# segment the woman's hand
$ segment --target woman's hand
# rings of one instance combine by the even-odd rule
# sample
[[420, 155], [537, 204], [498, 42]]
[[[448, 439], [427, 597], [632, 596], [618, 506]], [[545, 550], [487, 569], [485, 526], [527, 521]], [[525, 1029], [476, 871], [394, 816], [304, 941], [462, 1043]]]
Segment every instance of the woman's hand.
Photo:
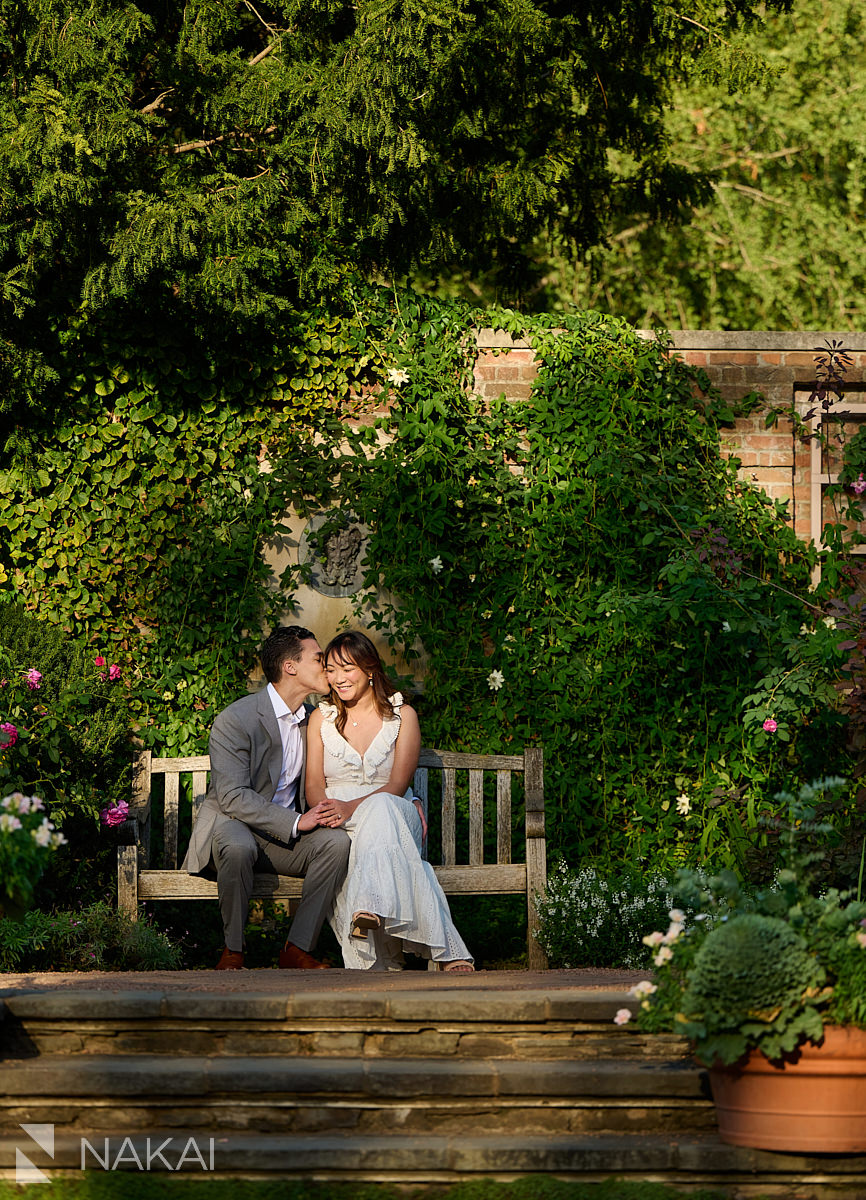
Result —
[[342, 826], [354, 811], [354, 805], [328, 798], [315, 807], [320, 816], [317, 823], [333, 828]]
[[420, 816], [422, 828], [422, 842], [426, 839], [428, 830], [428, 824], [426, 819], [421, 801], [416, 798], [413, 798], [413, 802]]

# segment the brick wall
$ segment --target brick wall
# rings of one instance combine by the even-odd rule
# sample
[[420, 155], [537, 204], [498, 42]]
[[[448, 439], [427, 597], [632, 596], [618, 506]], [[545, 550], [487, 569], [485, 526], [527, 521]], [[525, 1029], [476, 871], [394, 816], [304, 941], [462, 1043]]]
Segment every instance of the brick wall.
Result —
[[[815, 350], [834, 338], [851, 354], [852, 366], [847, 377], [849, 398], [866, 401], [866, 333], [835, 332], [672, 331], [673, 351], [689, 364], [703, 368], [725, 399], [737, 400], [753, 390], [762, 393], [771, 404], [789, 405], [793, 398], [803, 412], [814, 383]], [[811, 536], [813, 495], [812, 479], [816, 469], [810, 448], [794, 440], [789, 421], [767, 430], [762, 409], [757, 409], [747, 418], [738, 419], [724, 437], [725, 451], [740, 459], [740, 475], [764, 489], [771, 498], [791, 501], [788, 509], [797, 534], [807, 539]], [[526, 399], [536, 372], [533, 354], [527, 344], [490, 329], [479, 332], [475, 381], [478, 394], [491, 398], [503, 393], [513, 399]], [[495, 350], [509, 347], [509, 354], [496, 354]]]

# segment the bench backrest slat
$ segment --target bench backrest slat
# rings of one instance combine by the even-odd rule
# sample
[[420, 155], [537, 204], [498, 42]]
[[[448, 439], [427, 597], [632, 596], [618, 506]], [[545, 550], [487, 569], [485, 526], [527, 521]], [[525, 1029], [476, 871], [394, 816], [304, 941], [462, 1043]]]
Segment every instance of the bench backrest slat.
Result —
[[507, 770], [498, 770], [496, 774], [497, 783], [496, 790], [497, 812], [497, 862], [503, 864], [511, 864], [511, 821], [512, 817], [511, 798], [511, 772]]
[[484, 804], [484, 774], [483, 770], [471, 768], [468, 773], [469, 777], [469, 865], [483, 865]]
[[197, 815], [200, 807], [206, 795], [208, 783], [208, 774], [207, 770], [197, 770], [192, 772], [193, 792], [192, 798], [193, 814], [193, 820]]
[[456, 864], [456, 773], [453, 767], [445, 767], [442, 771], [442, 806], [441, 821], [442, 843], [442, 864], [446, 866], [452, 866]]
[[166, 869], [177, 869], [178, 843], [179, 783], [180, 779], [180, 773], [173, 773], [165, 775], [164, 825], [164, 861]]

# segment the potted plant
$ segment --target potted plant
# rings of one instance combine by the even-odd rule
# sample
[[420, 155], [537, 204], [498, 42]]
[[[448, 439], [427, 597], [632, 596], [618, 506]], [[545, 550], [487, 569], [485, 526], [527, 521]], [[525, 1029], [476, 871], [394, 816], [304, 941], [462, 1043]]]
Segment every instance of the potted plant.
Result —
[[[784, 793], [776, 798], [788, 804], [788, 819], [783, 828], [783, 866], [770, 887], [750, 892], [731, 871], [710, 879], [695, 872], [680, 872], [676, 889], [694, 918], [672, 909], [670, 929], [643, 938], [652, 949], [656, 976], [632, 989], [639, 1026], [648, 1032], [675, 1031], [689, 1038], [697, 1061], [708, 1067], [722, 1140], [733, 1144], [766, 1149], [829, 1152], [866, 1151], [866, 903], [836, 889], [822, 887], [815, 877], [820, 853], [802, 850], [804, 835], [825, 836], [831, 827], [815, 820], [815, 802], [825, 793], [842, 787], [844, 780], [830, 779], [802, 787], [798, 798]], [[616, 1015], [620, 1024], [633, 1016], [630, 1008]]]

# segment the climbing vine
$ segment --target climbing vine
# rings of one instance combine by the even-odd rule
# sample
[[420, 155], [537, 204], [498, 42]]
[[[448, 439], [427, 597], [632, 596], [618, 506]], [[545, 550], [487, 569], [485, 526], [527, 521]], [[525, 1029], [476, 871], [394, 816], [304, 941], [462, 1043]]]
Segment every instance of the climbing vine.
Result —
[[[422, 723], [427, 744], [500, 752], [532, 742], [544, 744], [551, 843], [572, 858], [651, 862], [663, 871], [682, 863], [744, 864], [761, 844], [759, 818], [780, 786], [845, 768], [844, 721], [833, 704], [840, 636], [825, 622], [824, 597], [810, 588], [815, 551], [793, 537], [782, 507], [745, 483], [719, 454], [718, 423], [730, 418], [702, 377], [621, 322], [591, 312], [556, 321], [504, 311], [478, 313], [406, 292], [349, 288], [330, 311], [299, 314], [228, 361], [187, 345], [180, 330], [80, 331], [69, 337], [67, 405], [36, 434], [37, 457], [5, 465], [0, 484], [8, 525], [0, 556], [0, 589], [120, 666], [134, 735], [165, 753], [202, 752], [214, 713], [243, 691], [263, 625], [289, 612], [302, 567], [273, 580], [262, 559], [262, 546], [283, 534], [287, 510], [348, 509], [372, 529], [356, 618], [391, 642], [423, 674]], [[541, 368], [528, 402], [484, 401], [471, 391], [476, 327], [479, 323], [530, 338]]]

